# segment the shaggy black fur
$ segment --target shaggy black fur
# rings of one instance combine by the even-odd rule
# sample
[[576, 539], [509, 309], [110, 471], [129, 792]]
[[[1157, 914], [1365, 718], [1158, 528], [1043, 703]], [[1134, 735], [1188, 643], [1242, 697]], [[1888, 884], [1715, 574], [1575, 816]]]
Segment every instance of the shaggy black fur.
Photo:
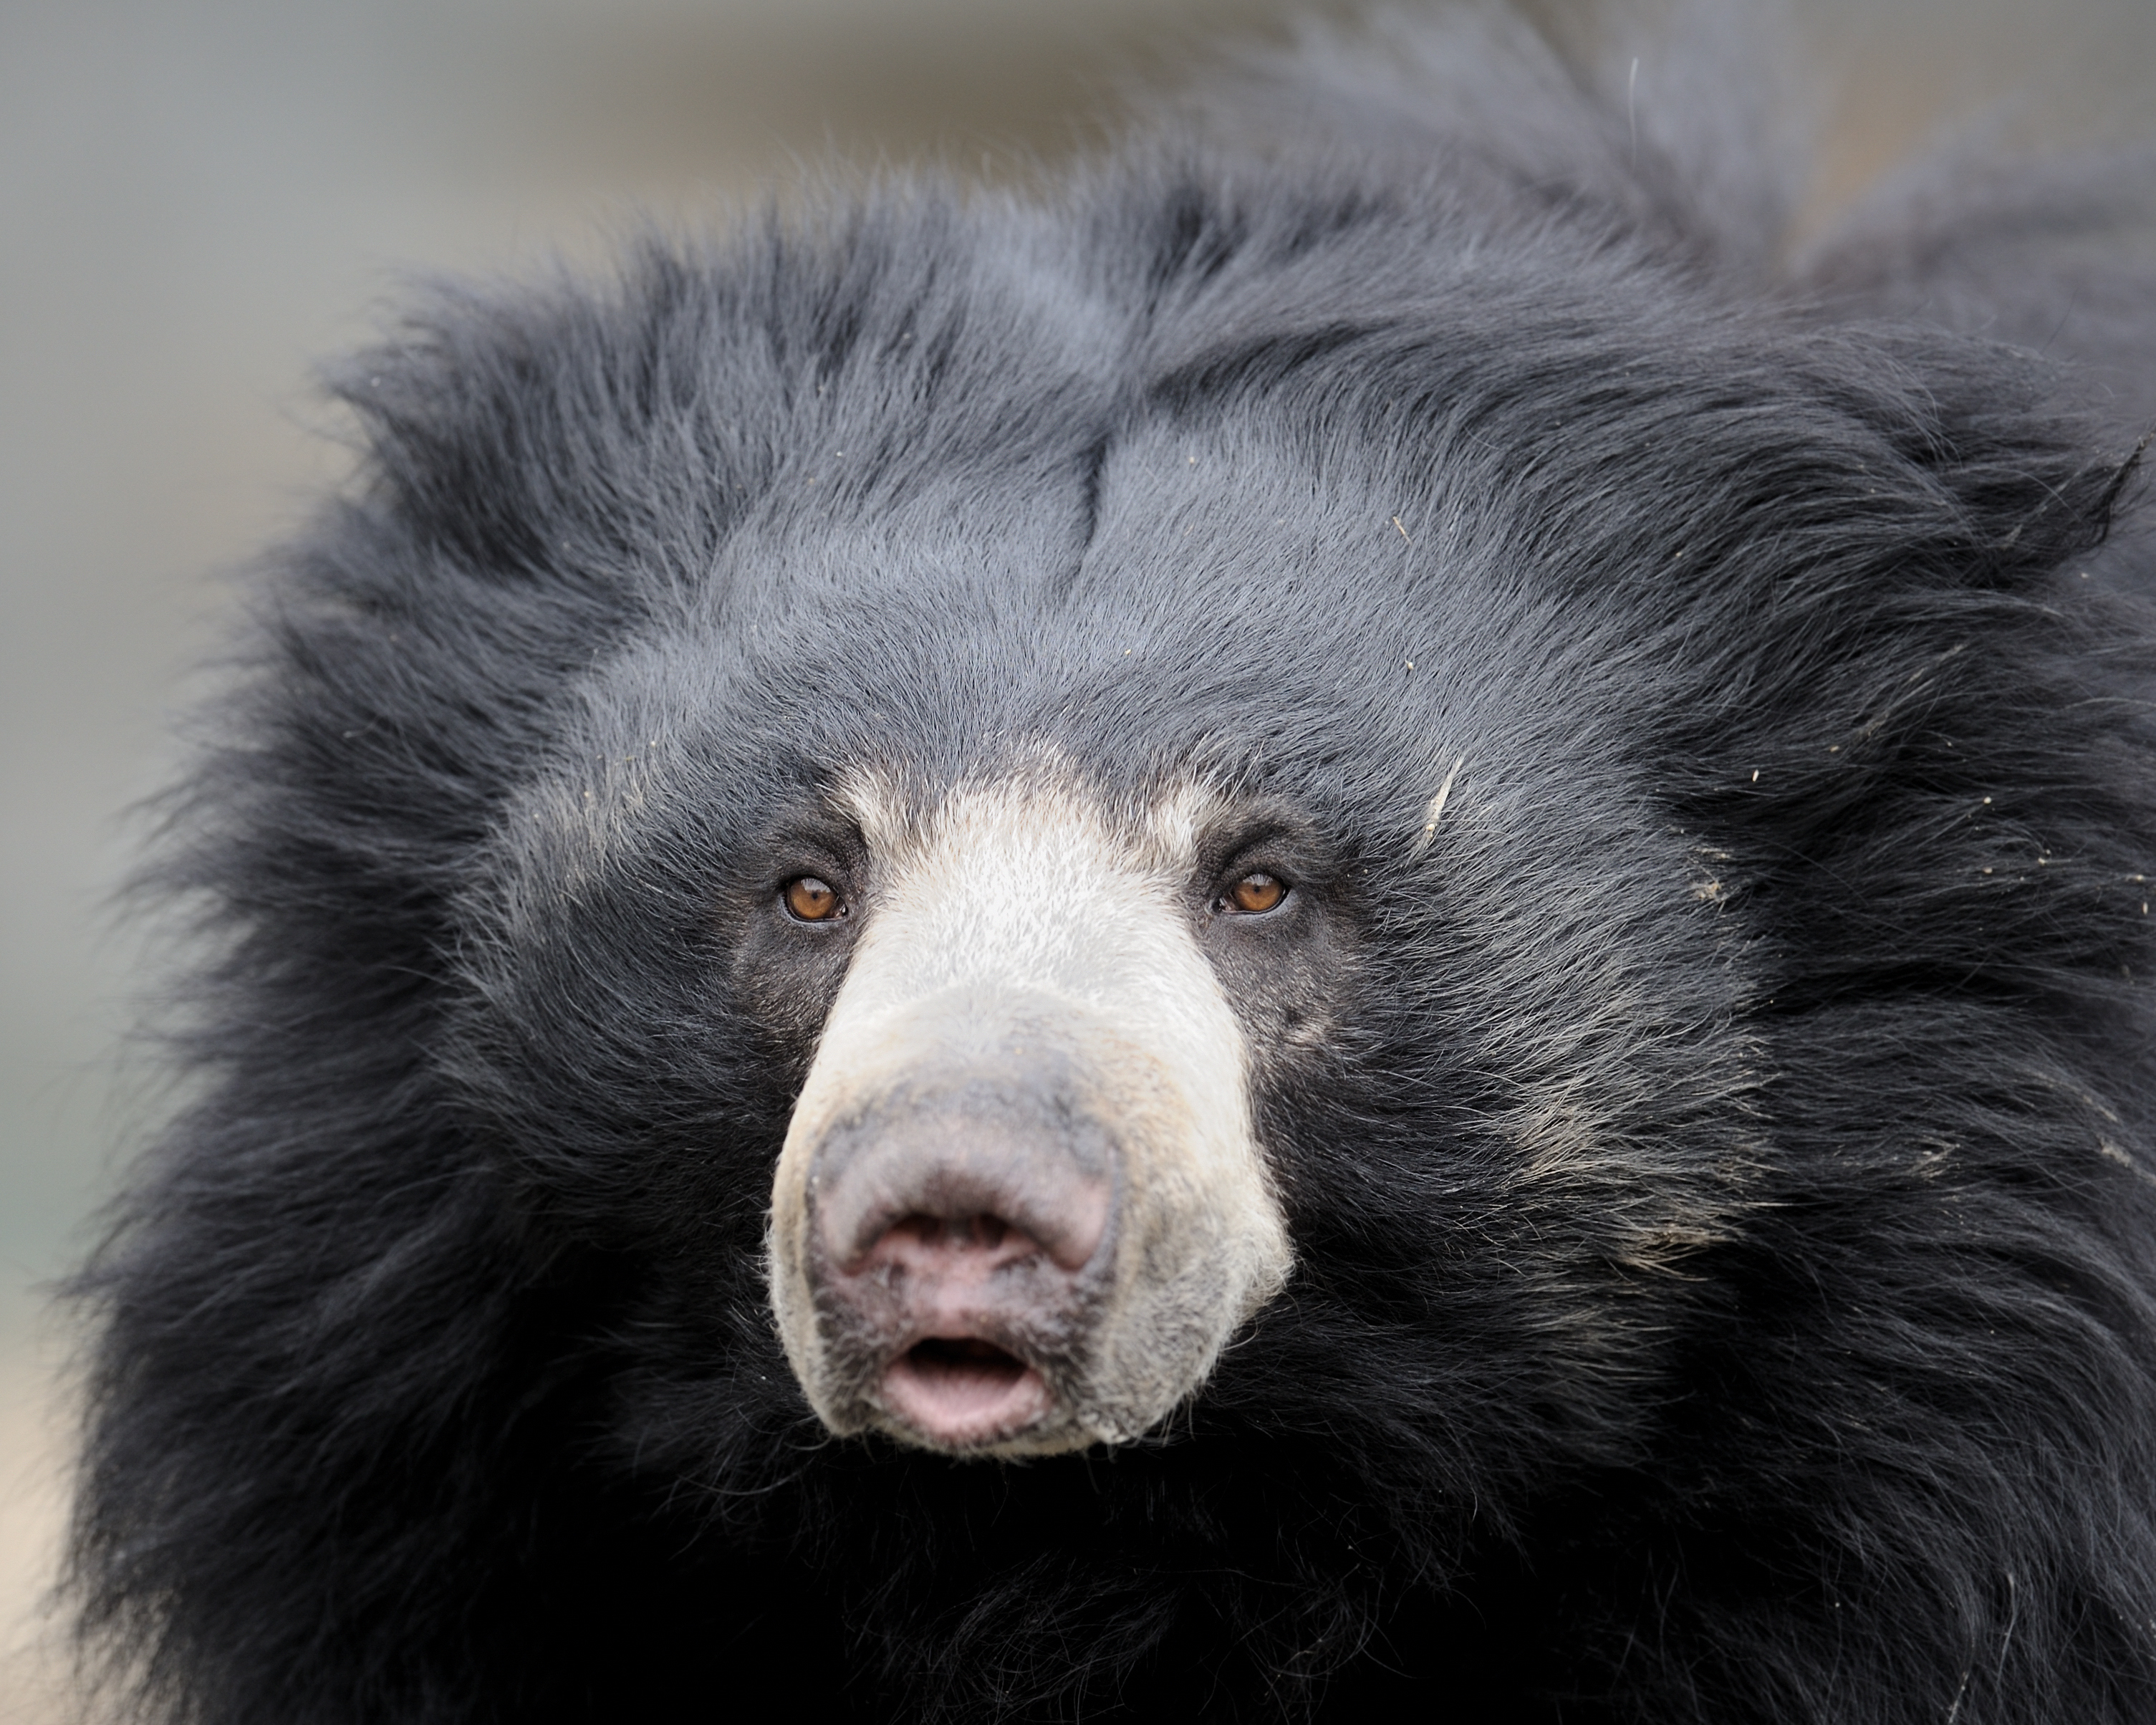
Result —
[[[2156, 362], [2145, 175], [2099, 165], [2039, 181], [1941, 170], [1788, 264], [1771, 188], [1710, 112], [1603, 81], [1504, 22], [1477, 16], [1308, 49], [1031, 200], [898, 185], [699, 250], [650, 244], [609, 285], [439, 294], [337, 382], [366, 434], [363, 477], [268, 566], [245, 676], [180, 800], [162, 875], [212, 935], [177, 1045], [194, 1085], [80, 1287], [103, 1317], [76, 1554], [85, 1620], [141, 1717], [245, 1725], [465, 1721], [1007, 1718], [2138, 1722], [2156, 1717], [2156, 1144], [2148, 988], [2156, 834], [2141, 547], [2123, 532]], [[1312, 976], [1322, 1042], [1261, 1059], [1261, 1130], [1286, 1195], [1299, 1268], [1171, 1427], [1126, 1449], [1006, 1466], [824, 1439], [774, 1339], [761, 1250], [770, 1171], [830, 978], [774, 985], [739, 932], [853, 763], [898, 764], [928, 788], [1046, 738], [1114, 798], [1195, 775], [1292, 819], [1343, 944]]]

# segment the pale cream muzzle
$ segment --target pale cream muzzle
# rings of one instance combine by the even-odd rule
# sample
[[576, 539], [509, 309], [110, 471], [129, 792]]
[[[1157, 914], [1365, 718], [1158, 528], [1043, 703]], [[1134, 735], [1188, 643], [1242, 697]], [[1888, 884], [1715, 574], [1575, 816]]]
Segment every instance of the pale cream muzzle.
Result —
[[903, 1441], [958, 1455], [1038, 1455], [1138, 1437], [1199, 1386], [1231, 1333], [1280, 1286], [1290, 1266], [1286, 1229], [1251, 1128], [1241, 1029], [1197, 945], [1180, 896], [1189, 824], [1156, 816], [1136, 834], [1116, 831], [1091, 808], [1031, 786], [954, 795], [916, 832], [864, 819], [886, 884], [868, 911], [795, 1111], [776, 1173], [769, 1240], [772, 1299], [787, 1353], [814, 1409], [836, 1434], [880, 1430]]

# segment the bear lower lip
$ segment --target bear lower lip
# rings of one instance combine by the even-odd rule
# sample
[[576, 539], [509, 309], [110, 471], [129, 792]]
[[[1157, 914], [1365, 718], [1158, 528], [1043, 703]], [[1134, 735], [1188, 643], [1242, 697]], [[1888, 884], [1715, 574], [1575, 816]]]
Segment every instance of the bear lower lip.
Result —
[[1052, 1397], [1039, 1372], [1003, 1348], [978, 1337], [927, 1337], [895, 1359], [886, 1370], [880, 1388], [885, 1407], [917, 1434], [941, 1447], [965, 1447], [1007, 1438], [1034, 1424], [1048, 1412]]

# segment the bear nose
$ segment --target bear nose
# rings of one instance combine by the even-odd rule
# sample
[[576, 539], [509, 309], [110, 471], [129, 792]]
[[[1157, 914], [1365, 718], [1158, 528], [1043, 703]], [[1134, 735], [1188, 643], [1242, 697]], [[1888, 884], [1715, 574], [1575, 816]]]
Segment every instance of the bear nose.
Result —
[[1114, 1157], [1098, 1133], [1067, 1113], [1060, 1124], [1032, 1106], [1003, 1107], [976, 1086], [971, 1096], [925, 1103], [917, 1092], [894, 1095], [819, 1147], [809, 1194], [817, 1259], [811, 1270], [819, 1308], [860, 1367], [863, 1390], [903, 1432], [948, 1450], [1012, 1439], [1055, 1414], [1058, 1368], [1083, 1347], [1101, 1269], [1113, 1256]]
[[[904, 1216], [873, 1243], [857, 1265], [841, 1266], [860, 1274], [887, 1264], [914, 1276], [976, 1280], [1045, 1250], [1032, 1235], [990, 1211], [947, 1217], [916, 1212]], [[1080, 1268], [1085, 1258], [1064, 1266]]]
[[1081, 1271], [1092, 1260], [1107, 1231], [1113, 1186], [1105, 1159], [1034, 1132], [1013, 1132], [998, 1122], [933, 1110], [883, 1119], [880, 1128], [839, 1135], [819, 1158], [813, 1198], [825, 1262], [842, 1277], [894, 1275], [925, 1282], [976, 1282], [1040, 1256], [1066, 1273]]

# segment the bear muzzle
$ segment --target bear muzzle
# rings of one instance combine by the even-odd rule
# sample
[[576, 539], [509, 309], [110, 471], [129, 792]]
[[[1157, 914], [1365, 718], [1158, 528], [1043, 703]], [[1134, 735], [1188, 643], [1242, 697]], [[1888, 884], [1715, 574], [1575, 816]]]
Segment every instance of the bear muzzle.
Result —
[[817, 1147], [808, 1180], [809, 1276], [816, 1314], [840, 1371], [886, 1422], [932, 1445], [955, 1451], [1023, 1437], [1066, 1408], [1113, 1273], [1118, 1157], [1107, 1132], [1071, 1097], [1062, 1060], [1002, 1060], [1000, 1073], [957, 1073], [940, 1095], [922, 1096], [917, 1081], [885, 1095], [829, 1132]]
[[1201, 1386], [1232, 1333], [1281, 1287], [1291, 1262], [1285, 1220], [1254, 1132], [1242, 1030], [1194, 937], [1187, 896], [1195, 829], [1171, 802], [1133, 828], [1076, 795], [1020, 780], [952, 792], [927, 818], [901, 819], [902, 802], [860, 793], [859, 815], [880, 870], [796, 1103], [774, 1173], [768, 1238], [770, 1295], [780, 1339], [811, 1408], [834, 1435], [873, 1432], [955, 1456], [1035, 1456], [1140, 1438]]

